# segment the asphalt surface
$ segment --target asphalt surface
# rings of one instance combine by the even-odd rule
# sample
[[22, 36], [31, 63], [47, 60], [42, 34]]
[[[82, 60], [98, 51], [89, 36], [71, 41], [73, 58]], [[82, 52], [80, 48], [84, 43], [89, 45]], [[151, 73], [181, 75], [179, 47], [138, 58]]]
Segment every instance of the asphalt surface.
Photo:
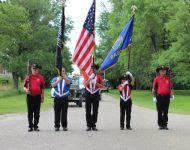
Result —
[[70, 106], [68, 112], [68, 132], [63, 131], [55, 132], [53, 127], [54, 117], [53, 108], [47, 111], [41, 113], [40, 123], [39, 124], [40, 132], [34, 132], [28, 133], [27, 128], [27, 113], [22, 114], [0, 115], [0, 149], [3, 150], [69, 150], [190, 150], [190, 116], [186, 115], [169, 114], [169, 126], [170, 130], [158, 130], [156, 122], [156, 117], [157, 115], [155, 110], [151, 110], [139, 107], [133, 105], [132, 114], [132, 121], [131, 125], [133, 129], [132, 131], [126, 130], [121, 131], [119, 127], [119, 101], [115, 100], [111, 97], [103, 94], [103, 101], [100, 102], [99, 115], [97, 126], [98, 131], [91, 131], [89, 132], [85, 131], [86, 127], [84, 103], [82, 108], [75, 107], [74, 105]]

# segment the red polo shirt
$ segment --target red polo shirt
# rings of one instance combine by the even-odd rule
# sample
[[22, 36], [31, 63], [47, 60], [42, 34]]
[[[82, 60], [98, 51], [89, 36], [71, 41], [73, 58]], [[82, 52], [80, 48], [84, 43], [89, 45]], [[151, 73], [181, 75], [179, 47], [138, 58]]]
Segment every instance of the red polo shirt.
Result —
[[[30, 75], [29, 82], [29, 90], [31, 94], [29, 95], [36, 96], [41, 94], [41, 90], [44, 89], [44, 77], [42, 75], [38, 74], [39, 75]], [[28, 77], [26, 77], [24, 81], [24, 87], [27, 87], [27, 83]]]
[[170, 95], [171, 88], [170, 81], [170, 77], [166, 76], [164, 77], [158, 76], [154, 79], [153, 86], [153, 90], [155, 90], [157, 86], [157, 93], [161, 95]]

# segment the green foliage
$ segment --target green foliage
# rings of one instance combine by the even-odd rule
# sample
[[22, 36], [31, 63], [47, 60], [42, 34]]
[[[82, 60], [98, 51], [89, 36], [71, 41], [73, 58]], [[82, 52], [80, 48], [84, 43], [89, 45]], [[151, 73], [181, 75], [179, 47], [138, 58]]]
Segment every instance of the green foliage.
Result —
[[[112, 10], [103, 9], [103, 10], [98, 21], [98, 33], [100, 37], [100, 43], [98, 46], [98, 52], [102, 51], [97, 61], [101, 63], [108, 53], [118, 36], [121, 31], [132, 15], [131, 10], [131, 5], [136, 5], [138, 9], [135, 16], [135, 21], [133, 31], [133, 45], [131, 51], [131, 63], [130, 70], [134, 75], [136, 79], [136, 88], [141, 89], [151, 89], [152, 81], [155, 75], [155, 69], [158, 64], [163, 64], [168, 66], [172, 68], [173, 72], [173, 78], [175, 83], [175, 87], [179, 89], [185, 89], [190, 88], [190, 63], [189, 59], [190, 55], [190, 46], [189, 42], [190, 38], [190, 29], [189, 31], [190, 23], [190, 2], [187, 0], [170, 0], [166, 1], [154, 0], [124, 0], [120, 1], [114, 0], [109, 0], [112, 6]], [[123, 52], [120, 57], [118, 64], [113, 68], [107, 72], [107, 78], [113, 80], [124, 74], [128, 67], [128, 54], [125, 52]]]
[[171, 42], [171, 45], [168, 50], [160, 52], [160, 53], [154, 55], [154, 58], [157, 57], [156, 63], [164, 62], [166, 64], [170, 64], [173, 69], [174, 75], [173, 77], [177, 86], [184, 88], [188, 88], [190, 83], [190, 70], [189, 72], [190, 66], [190, 42], [189, 44], [190, 38], [190, 28], [189, 30], [190, 24], [190, 3], [185, 1], [181, 2], [182, 1], [178, 2], [172, 3], [168, 9], [168, 11], [174, 12], [175, 11], [177, 13], [173, 13], [170, 17], [168, 21], [165, 25], [170, 34], [169, 38]]
[[[46, 85], [48, 85], [52, 76], [56, 75], [57, 73], [55, 69], [55, 52], [56, 48], [58, 31], [60, 26], [61, 8], [59, 1], [43, 0], [11, 0], [4, 3], [0, 3], [0, 26], [1, 30], [0, 39], [2, 41], [0, 44], [0, 62], [3, 67], [9, 71], [13, 73], [13, 77], [15, 82], [15, 87], [19, 88], [18, 87], [18, 77], [21, 77], [23, 79], [27, 71], [27, 64], [28, 58], [32, 64], [33, 61], [40, 64], [43, 66], [41, 72], [45, 77], [46, 81]], [[70, 62], [71, 54], [66, 46], [63, 51], [63, 65], [65, 65], [68, 73], [72, 71], [71, 60]], [[73, 23], [71, 19], [67, 17], [66, 21], [65, 42], [69, 41], [68, 35], [73, 27], [72, 25]]]

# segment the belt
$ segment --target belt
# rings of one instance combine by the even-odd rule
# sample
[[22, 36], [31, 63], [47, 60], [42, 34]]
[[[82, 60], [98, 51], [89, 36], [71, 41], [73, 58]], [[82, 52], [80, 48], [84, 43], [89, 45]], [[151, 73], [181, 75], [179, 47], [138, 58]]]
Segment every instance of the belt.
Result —
[[162, 97], [166, 96], [170, 96], [170, 94], [165, 94], [167, 95], [162, 94], [158, 94], [157, 96], [161, 96]]

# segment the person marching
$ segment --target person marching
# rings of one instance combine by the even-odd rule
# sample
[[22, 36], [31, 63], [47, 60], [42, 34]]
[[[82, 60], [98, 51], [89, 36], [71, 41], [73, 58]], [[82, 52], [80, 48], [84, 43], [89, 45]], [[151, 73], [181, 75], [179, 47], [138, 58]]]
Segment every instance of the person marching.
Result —
[[54, 116], [55, 118], [54, 123], [55, 131], [59, 131], [60, 125], [60, 121], [61, 119], [61, 124], [63, 128], [63, 131], [67, 131], [67, 121], [68, 103], [69, 90], [70, 88], [71, 80], [70, 78], [66, 76], [65, 68], [62, 68], [61, 76], [57, 77], [54, 77], [51, 82], [52, 89], [51, 92], [53, 98], [54, 96]]
[[101, 76], [97, 74], [97, 72], [99, 68], [99, 66], [94, 64], [91, 68], [91, 74], [89, 78], [85, 81], [84, 82], [85, 88], [86, 90], [85, 99], [86, 117], [87, 127], [86, 131], [90, 131], [92, 129], [93, 131], [97, 131], [96, 124], [98, 115], [99, 101], [100, 94], [99, 91], [102, 87], [103, 89], [103, 80]]
[[42, 67], [37, 64], [36, 63], [32, 65], [31, 70], [32, 74], [26, 77], [24, 81], [24, 85], [23, 88], [27, 95], [27, 103], [28, 115], [28, 119], [29, 127], [28, 132], [35, 131], [39, 131], [38, 125], [40, 116], [40, 111], [41, 103], [45, 102], [44, 101], [44, 78], [43, 76], [39, 74], [39, 69]]
[[134, 83], [135, 81], [133, 76], [128, 70], [125, 75], [122, 78], [121, 84], [118, 85], [118, 89], [120, 93], [120, 130], [124, 130], [124, 125], [125, 113], [126, 115], [126, 129], [131, 130], [132, 130], [130, 123], [131, 117], [132, 102], [131, 95], [132, 86], [134, 86]]
[[168, 68], [164, 66], [159, 66], [158, 68], [157, 66], [156, 72], [160, 74], [154, 78], [152, 91], [153, 95], [153, 101], [156, 102], [157, 111], [158, 115], [158, 125], [160, 130], [163, 129], [169, 130], [168, 129], [167, 125], [168, 123], [168, 112], [170, 101], [170, 100], [174, 99], [174, 92], [173, 85], [169, 76], [166, 75]]

